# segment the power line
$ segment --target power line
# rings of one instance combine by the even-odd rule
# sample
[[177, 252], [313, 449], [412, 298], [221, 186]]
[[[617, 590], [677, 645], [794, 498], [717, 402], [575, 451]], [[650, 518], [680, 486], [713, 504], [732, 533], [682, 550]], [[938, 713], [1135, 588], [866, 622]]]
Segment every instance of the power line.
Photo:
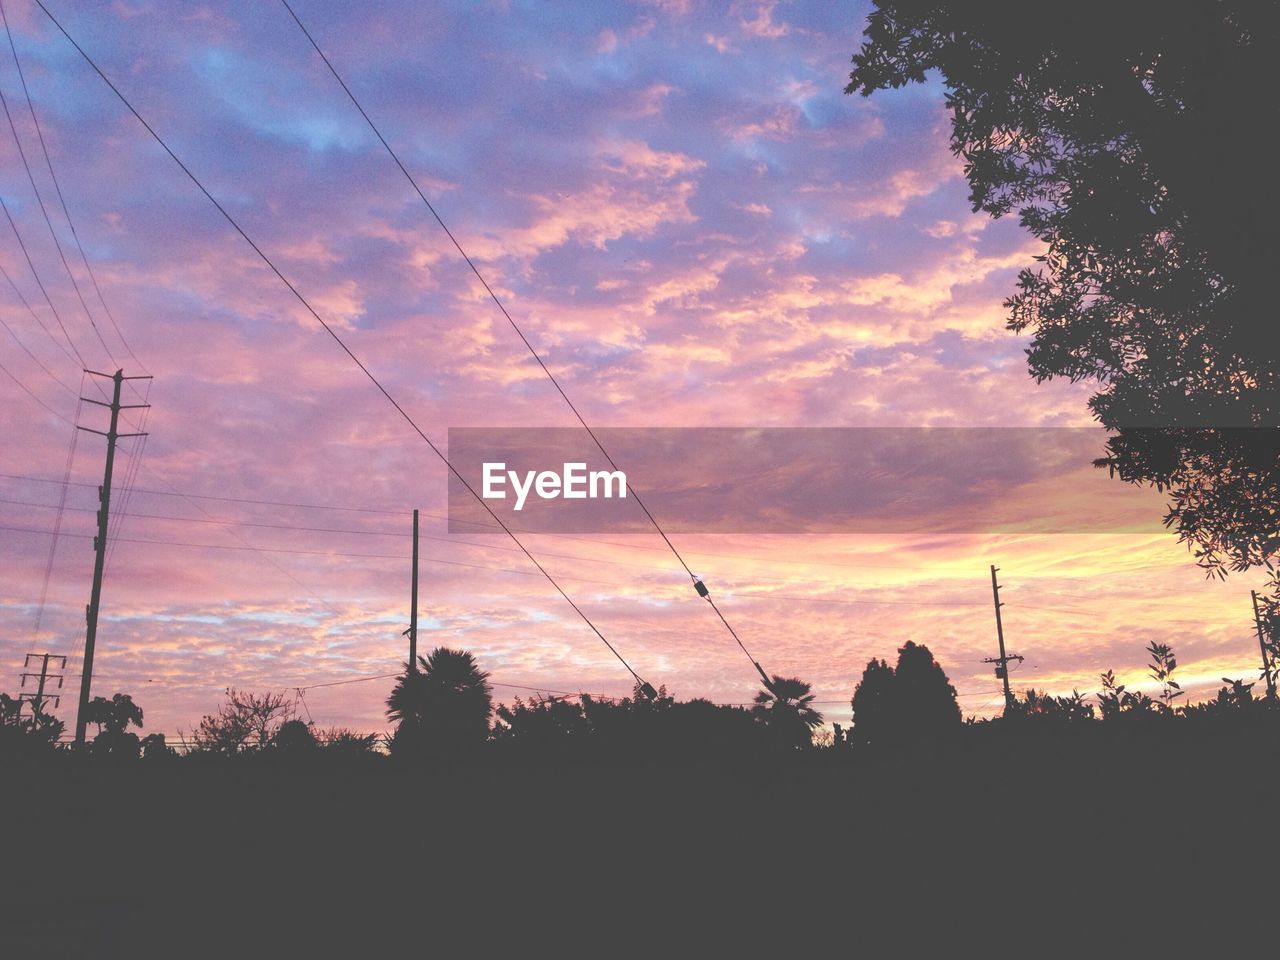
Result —
[[82, 368], [89, 366], [86, 362], [68, 333], [60, 314], [54, 305], [44, 284], [32, 260], [26, 244], [9, 209], [2, 196], [0, 196], [0, 207], [3, 211], [17, 240], [35, 280], [46, 302], [54, 316], [63, 335], [71, 349], [71, 353], [67, 354], [70, 359], [74, 354], [74, 359]]
[[[303, 532], [333, 533], [401, 538], [412, 535], [398, 532], [262, 523], [214, 518], [204, 519], [140, 513], [131, 513], [134, 518], [189, 523], [193, 522]], [[886, 600], [803, 597], [772, 593], [763, 594], [743, 592], [743, 597], [855, 604], [884, 604], [910, 606], [985, 606], [981, 601], [957, 600]], [[660, 571], [664, 568], [621, 561], [545, 552], [541, 556], [655, 571]], [[514, 548], [454, 538], [422, 534], [421, 538], [454, 545], [515, 552]], [[0, 503], [49, 509], [54, 509], [54, 505], [0, 497]], [[798, 585], [810, 584], [814, 581], [779, 578], [757, 578], [775, 582]], [[69, 507], [78, 512], [94, 512], [91, 508]], [[334, 554], [346, 556], [385, 556], [366, 554]]]
[[[75, 359], [63, 344], [56, 337], [36, 312], [9, 273], [1, 264], [0, 271], [19, 300], [41, 329], [62, 354], [74, 363]], [[55, 380], [59, 382], [68, 392], [73, 392], [69, 386], [40, 363], [41, 367]], [[11, 336], [30, 354], [30, 350], [25, 347], [15, 333], [10, 329]]]
[[4, 372], [8, 377], [34, 401], [56, 418], [65, 423], [72, 423], [67, 417], [60, 413], [52, 407], [31, 390], [28, 386], [0, 362], [0, 371]]
[[[413, 536], [402, 532], [338, 527], [322, 527], [294, 524], [269, 523], [208, 517], [200, 518], [133, 512], [127, 513], [134, 518], [184, 523], [199, 523], [296, 532], [323, 533], [362, 536], [373, 536], [403, 539]], [[540, 552], [540, 556], [660, 572], [666, 568], [645, 564], [550, 552]], [[508, 552], [518, 552], [514, 547], [479, 542], [447, 536], [420, 534], [420, 538], [447, 544]], [[974, 601], [904, 600], [900, 601], [864, 601], [869, 602], [894, 602], [906, 605], [982, 605]], [[0, 497], [0, 503], [44, 509], [54, 509], [54, 504]], [[766, 580], [782, 584], [807, 585], [815, 581], [790, 578], [754, 576], [755, 580]], [[86, 507], [67, 507], [76, 512], [92, 513], [94, 509]]]
[[[374, 559], [404, 561], [404, 556], [393, 555], [262, 547], [249, 545], [241, 546], [131, 537], [117, 537], [118, 542], [191, 548], [199, 549], [232, 551], [243, 550], [264, 553], [361, 559]], [[422, 562], [536, 577], [538, 573], [531, 571], [431, 558], [423, 558]], [[0, 530], [34, 534], [49, 535], [50, 531], [36, 528], [0, 525]], [[567, 580], [611, 586], [618, 586], [615, 582], [566, 576]], [[82, 539], [92, 539], [91, 535], [64, 533], [61, 536]]]
[[[49, 369], [37, 355], [33, 353], [6, 321], [0, 316], [0, 326], [3, 326], [10, 336], [18, 345], [40, 368], [46, 374], [66, 392], [70, 395], [77, 396], [76, 392]], [[0, 272], [4, 273], [6, 279], [12, 284], [12, 280], [0, 265]]]
[[33, 641], [37, 638], [42, 620], [52, 574], [69, 488], [69, 480], [79, 436], [81, 432], [79, 428], [79, 421], [83, 405], [82, 399], [77, 405], [76, 413], [67, 454], [63, 482], [60, 489], [60, 497], [56, 515], [37, 608], [33, 623], [32, 636]]
[[114, 527], [108, 534], [108, 548], [107, 561], [109, 565], [115, 551], [119, 533], [129, 513], [135, 483], [149, 439], [146, 427], [150, 412], [149, 397], [153, 380], [147, 378], [144, 392], [140, 398], [144, 404], [138, 428], [142, 433], [141, 437], [134, 437], [131, 449], [127, 452], [128, 462], [121, 497], [121, 504]]
[[[136, 487], [135, 493], [159, 496], [251, 505], [361, 513], [400, 517], [404, 514], [402, 510], [346, 505], [222, 496], [181, 492], [171, 489], [167, 491]], [[871, 562], [805, 560], [769, 556], [769, 562], [799, 565], [867, 569], [895, 568], [900, 569], [916, 569], [918, 565], [900, 565], [878, 562]], [[517, 532], [532, 536], [541, 536], [599, 545], [619, 546], [627, 549], [666, 552], [664, 548], [639, 544], [512, 527]], [[762, 558], [749, 555], [718, 552], [688, 551], [688, 555], [719, 559], [735, 559], [756, 562]], [[460, 520], [441, 514], [422, 512], [422, 517], [496, 530], [496, 525], [484, 521]], [[0, 479], [46, 483], [60, 482], [50, 478], [17, 474], [0, 473]], [[73, 481], [73, 485], [92, 487], [93, 484]], [[398, 532], [395, 536], [411, 536]]]
[[130, 356], [145, 373], [150, 373], [136, 355], [119, 326], [103, 295], [95, 274], [87, 257], [72, 218], [46, 144], [9, 24], [3, 1], [0, 0], [0, 17], [3, 21], [19, 78], [44, 158], [65, 218], [95, 292], [118, 337]]
[[[378, 536], [398, 538], [412, 536], [399, 532], [362, 530], [354, 528], [320, 527], [302, 525], [262, 523], [211, 517], [206, 513], [204, 518], [182, 517], [130, 512], [136, 518], [188, 523], [194, 522], [225, 526], [237, 526], [307, 532]], [[875, 605], [985, 607], [985, 601], [910, 600], [824, 597], [738, 591], [743, 598], [789, 600], [799, 602], [857, 605]], [[319, 509], [346, 510], [398, 516], [400, 512], [367, 508], [231, 498], [136, 488], [132, 492], [184, 498], [196, 509], [205, 512], [195, 501], [200, 499], [255, 504], [308, 507]], [[547, 552], [543, 556], [659, 571], [663, 568], [625, 562]], [[404, 559], [393, 555], [320, 551], [292, 551], [276, 550], [276, 552], [369, 559]], [[422, 537], [440, 542], [493, 550], [518, 552], [512, 547], [423, 534]], [[1072, 615], [1091, 615], [1096, 612], [1093, 608], [1047, 606], [1036, 603], [1030, 612], [1048, 612]], [[58, 484], [57, 480], [35, 476], [0, 473], [0, 479]], [[212, 549], [227, 549], [220, 545], [185, 544], [172, 541], [119, 538], [123, 542], [150, 542], [194, 547], [207, 546]], [[0, 497], [0, 503], [54, 509], [54, 505]], [[773, 582], [803, 585], [813, 581], [773, 577], [755, 577]], [[633, 549], [635, 545], [577, 537], [568, 538], [591, 544], [613, 544]], [[262, 548], [236, 537], [246, 551], [271, 552], [274, 548]], [[744, 555], [722, 554], [704, 554], [715, 558], [752, 560], [759, 559]], [[518, 571], [472, 564], [478, 569], [487, 569], [526, 575], [527, 571]], [[570, 578], [581, 582], [616, 585], [610, 581]], [[841, 563], [814, 561], [812, 565], [845, 566]], [[92, 487], [90, 483], [71, 481], [71, 486]], [[67, 507], [78, 512], [93, 512], [88, 508]], [[276, 565], [279, 570], [289, 576], [288, 571]], [[424, 514], [447, 520], [442, 515]], [[325, 606], [313, 594], [312, 599]], [[315, 592], [299, 583], [306, 591]], [[1181, 620], [1169, 622], [1194, 622]]]
[[463, 476], [370, 370], [348, 346], [335, 330], [319, 313], [173, 151], [47, 8], [42, 0], [35, 0], [42, 10], [83, 58], [193, 183], [322, 327], [342, 350], [359, 368], [390, 404], [517, 545], [588, 626], [634, 678], [648, 690], [653, 689], [630, 665], [589, 618], [528, 550]]
[[[404, 557], [396, 555], [284, 548], [259, 547], [251, 545], [237, 546], [151, 538], [115, 537], [116, 542], [180, 547], [213, 550], [245, 550], [266, 553], [358, 559], [376, 559], [403, 562]], [[743, 593], [745, 598], [763, 600], [787, 600], [799, 602], [825, 602], [858, 604], [917, 606], [918, 600], [864, 600], [809, 597], [770, 593]], [[423, 558], [422, 562], [528, 576], [539, 575], [531, 571], [435, 558]], [[0, 530], [34, 534], [50, 535], [49, 530], [0, 524]], [[570, 576], [563, 579], [579, 582], [615, 587], [620, 586], [619, 582]], [[936, 601], [941, 605], [964, 607], [975, 607], [983, 604], [966, 601]], [[88, 534], [61, 533], [61, 536], [82, 539], [92, 539]]]
[[84, 298], [74, 274], [71, 270], [33, 174], [7, 102], [0, 87], [0, 104], [6, 116], [13, 138], [34, 193], [40, 210], [45, 221], [64, 269], [84, 310], [95, 335], [113, 364], [117, 361], [102, 336]]
[[[287, 0], [280, 0], [289, 14], [393, 160], [499, 310], [526, 347], [614, 471], [621, 472], [611, 456], [557, 379], [476, 266], [394, 150], [303, 23]], [[707, 601], [734, 640], [748, 658], [768, 687], [770, 679], [716, 604], [702, 580], [697, 577], [644, 502], [628, 481], [627, 488], [637, 504], [690, 577], [698, 594]]]
[[[298, 524], [280, 524], [210, 517], [195, 501], [204, 500], [274, 506], [286, 506], [400, 516], [403, 512], [361, 507], [212, 496], [134, 487], [133, 493], [182, 498], [206, 515], [200, 518], [130, 512], [130, 516], [143, 519], [295, 531], [404, 538], [412, 535], [401, 532], [367, 530], [345, 527], [323, 527]], [[839, 598], [807, 597], [770, 593], [769, 598], [826, 603], [854, 604], [898, 604], [906, 606], [985, 606], [985, 601], [951, 601], [920, 599], [904, 600], [877, 600], [861, 598]], [[632, 563], [556, 553], [544, 553], [543, 556], [659, 571], [663, 568]], [[494, 544], [483, 544], [457, 538], [422, 534], [422, 538], [444, 543], [494, 550], [517, 552], [515, 548]], [[1095, 608], [1051, 606], [1036, 603], [1030, 612], [1049, 612], [1073, 615], [1091, 615]], [[633, 549], [644, 549], [642, 545], [557, 534], [534, 534], [557, 537], [595, 545], [612, 545]], [[769, 557], [770, 562], [790, 562], [813, 566], [845, 567], [864, 566], [833, 561], [804, 561]], [[51, 484], [61, 483], [51, 478], [26, 475], [0, 473], [0, 479]], [[0, 497], [0, 503], [52, 509], [54, 505]], [[814, 581], [752, 575], [756, 580], [803, 585]], [[716, 553], [700, 553], [696, 555], [721, 559], [760, 560], [748, 555]], [[380, 558], [385, 555], [361, 554], [332, 554], [336, 555]], [[761, 594], [739, 591], [742, 597], [765, 597]], [[261, 549], [238, 537], [247, 550]], [[94, 487], [91, 483], [71, 481], [71, 486]], [[448, 516], [424, 513], [426, 517], [448, 520]], [[83, 512], [93, 512], [88, 508], [67, 508]], [[1072, 594], [1082, 599], [1106, 599]]]

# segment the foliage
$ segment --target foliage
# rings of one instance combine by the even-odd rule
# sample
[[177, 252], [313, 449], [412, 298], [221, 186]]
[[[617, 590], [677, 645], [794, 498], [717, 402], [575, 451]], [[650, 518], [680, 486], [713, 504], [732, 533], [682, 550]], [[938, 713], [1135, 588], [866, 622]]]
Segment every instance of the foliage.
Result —
[[752, 716], [762, 725], [774, 742], [785, 748], [803, 749], [812, 746], [813, 731], [822, 724], [822, 715], [811, 706], [814, 696], [808, 683], [795, 678], [785, 678], [774, 675], [767, 687], [757, 693], [751, 711]]
[[1145, 715], [1151, 713], [1155, 703], [1146, 694], [1129, 692], [1123, 684], [1117, 683], [1113, 670], [1109, 670], [1100, 675], [1103, 689], [1098, 695], [1099, 707], [1103, 721], [1114, 720], [1124, 715]]
[[480, 670], [471, 653], [442, 647], [436, 649], [426, 658], [419, 657], [419, 670], [406, 669], [397, 681], [387, 701], [387, 717], [398, 726], [392, 744], [392, 754], [429, 754], [439, 756], [472, 752], [487, 740], [492, 709], [492, 694], [487, 672]]
[[581, 696], [582, 711], [590, 730], [594, 746], [605, 753], [633, 755], [646, 752], [661, 753], [661, 744], [669, 741], [669, 725], [667, 721], [674, 703], [665, 686], [659, 687], [656, 697], [651, 700], [643, 693], [641, 684], [637, 681], [629, 698], [604, 699], [586, 695]]
[[119, 759], [135, 759], [140, 755], [141, 743], [137, 735], [128, 730], [129, 726], [143, 727], [143, 711], [128, 695], [117, 693], [109, 700], [102, 697], [94, 697], [86, 706], [85, 715], [86, 723], [96, 724], [98, 731], [90, 749], [94, 756], [108, 756]]
[[909, 641], [899, 649], [896, 667], [889, 667], [886, 661], [873, 659], [868, 664], [852, 698], [853, 723], [848, 737], [851, 743], [880, 745], [922, 740], [944, 735], [961, 727], [961, 715], [955, 690], [927, 647]]
[[878, 744], [892, 740], [898, 711], [895, 682], [895, 671], [885, 660], [872, 658], [868, 663], [852, 697], [852, 726], [847, 735], [849, 743]]
[[141, 755], [144, 760], [153, 761], [175, 757], [175, 751], [167, 745], [165, 736], [161, 733], [153, 733], [143, 738], [140, 743]]
[[293, 718], [293, 705], [284, 694], [267, 693], [259, 694], [227, 688], [226, 700], [217, 713], [203, 717], [193, 735], [194, 751], [228, 756], [267, 748], [283, 725]]
[[637, 684], [630, 698], [602, 699], [590, 695], [518, 698], [510, 705], [500, 706], [491, 738], [499, 749], [531, 755], [554, 754], [579, 757], [622, 758], [728, 758], [756, 750], [769, 739], [765, 726], [743, 707], [714, 704], [702, 698], [677, 703], [662, 686], [653, 700], [646, 697]]
[[26, 756], [48, 754], [53, 752], [64, 730], [63, 722], [42, 711], [38, 714], [24, 712], [23, 708], [26, 701], [0, 693], [0, 757]]
[[1264, 563], [1280, 545], [1280, 430], [1280, 340], [1273, 336], [1272, 266], [1277, 255], [1276, 202], [1270, 138], [1277, 109], [1272, 89], [1280, 7], [1273, 3], [1104, 2], [1083, 0], [1054, 11], [1052, 27], [1013, 0], [968, 4], [911, 0], [878, 0], [846, 90], [866, 95], [941, 74], [952, 114], [952, 150], [963, 158], [974, 207], [998, 217], [1017, 210], [1022, 224], [1047, 245], [1038, 268], [1024, 270], [1007, 305], [1011, 330], [1033, 332], [1027, 363], [1037, 381], [1057, 377], [1098, 382], [1089, 406], [1100, 423], [1113, 432], [1103, 464], [1125, 481], [1156, 486], [1170, 496], [1166, 523], [1194, 548], [1199, 564], [1219, 575]]
[[330, 728], [321, 732], [318, 737], [322, 749], [326, 754], [358, 756], [371, 755], [375, 753], [379, 739], [379, 734], [364, 734], [345, 728]]
[[1172, 712], [1172, 701], [1183, 694], [1180, 685], [1172, 679], [1177, 666], [1176, 658], [1170, 645], [1157, 643], [1152, 640], [1147, 649], [1151, 657], [1149, 668], [1151, 677], [1162, 684], [1160, 699], [1161, 710], [1166, 713]]
[[592, 731], [582, 705], [577, 699], [560, 696], [547, 697], [537, 695], [526, 700], [517, 697], [511, 705], [500, 705], [496, 710], [498, 719], [493, 728], [492, 737], [497, 742], [537, 750], [555, 749], [568, 750], [585, 743]]
[[304, 721], [295, 717], [282, 723], [271, 738], [271, 745], [275, 750], [294, 755], [314, 752], [318, 747], [318, 741], [310, 725]]
[[1011, 710], [1006, 711], [1006, 716], [1035, 719], [1065, 723], [1076, 723], [1094, 720], [1094, 709], [1078, 691], [1073, 690], [1070, 696], [1054, 696], [1028, 689], [1021, 700], [1015, 698]]

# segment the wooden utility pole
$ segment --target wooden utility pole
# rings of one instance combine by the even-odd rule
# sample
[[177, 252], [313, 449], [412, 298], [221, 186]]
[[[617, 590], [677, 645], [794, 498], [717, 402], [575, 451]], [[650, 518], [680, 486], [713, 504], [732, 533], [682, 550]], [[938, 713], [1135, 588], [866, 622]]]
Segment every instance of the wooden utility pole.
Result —
[[1001, 608], [1003, 604], [999, 598], [999, 586], [996, 576], [998, 569], [995, 565], [991, 565], [990, 570], [997, 631], [999, 654], [998, 658], [987, 658], [982, 662], [996, 664], [996, 675], [1002, 680], [1006, 712], [1014, 705], [1014, 698], [1010, 688], [1008, 665], [1011, 660], [1023, 661], [1023, 657], [1017, 654], [1009, 655], [1006, 652], [1002, 626]]
[[409, 630], [409, 665], [410, 671], [416, 672], [417, 666], [418, 591], [419, 581], [419, 509], [413, 509], [412, 559], [411, 604], [411, 618]]
[[[61, 673], [49, 675], [49, 664], [51, 660], [60, 661], [59, 669], [65, 670], [67, 657], [60, 655], [28, 653], [24, 660], [24, 671], [21, 676], [21, 686], [25, 687], [25, 683], [28, 678], [34, 678], [38, 684], [34, 694], [28, 693], [20, 693], [20, 699], [26, 699], [32, 703], [33, 715], [38, 718], [42, 712], [44, 703], [51, 699], [57, 707], [60, 703], [60, 695], [54, 694], [47, 696], [45, 694], [47, 683], [52, 680], [56, 680], [58, 689], [62, 687], [64, 678]], [[42, 665], [39, 673], [26, 672], [25, 668], [29, 666], [34, 659]]]
[[107, 543], [110, 498], [115, 450], [118, 439], [146, 435], [142, 433], [119, 434], [118, 430], [120, 410], [146, 408], [147, 404], [121, 405], [121, 391], [124, 380], [147, 379], [151, 377], [124, 377], [121, 369], [111, 375], [85, 370], [87, 374], [112, 379], [113, 395], [110, 404], [88, 398], [81, 398], [86, 402], [111, 409], [109, 430], [105, 433], [85, 427], [79, 429], [106, 437], [107, 445], [103, 485], [99, 488], [100, 508], [97, 514], [98, 532], [94, 539], [95, 561], [90, 600], [86, 610], [86, 635], [76, 723], [75, 743], [78, 748], [84, 746], [87, 723], [86, 711], [89, 702], [96, 635]]
[[1276, 696], [1273, 658], [1266, 641], [1258, 604], [1258, 599], [1256, 591], [1251, 591], [1253, 611], [1262, 660], [1262, 670], [1266, 683], [1268, 699], [1274, 700]]

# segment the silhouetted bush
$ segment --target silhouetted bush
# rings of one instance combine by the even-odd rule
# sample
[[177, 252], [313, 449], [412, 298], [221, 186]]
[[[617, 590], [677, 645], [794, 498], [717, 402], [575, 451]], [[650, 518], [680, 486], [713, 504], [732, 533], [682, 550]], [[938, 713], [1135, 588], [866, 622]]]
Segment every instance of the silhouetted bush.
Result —
[[260, 751], [270, 746], [281, 727], [293, 717], [294, 707], [284, 694], [269, 693], [257, 694], [230, 688], [226, 692], [226, 700], [217, 713], [203, 717], [193, 735], [192, 753], [223, 756], [232, 756], [246, 752]]
[[313, 732], [310, 725], [300, 719], [294, 718], [284, 722], [275, 733], [271, 741], [273, 749], [281, 753], [292, 755], [308, 754], [315, 752], [318, 748], [317, 738]]
[[24, 701], [19, 698], [13, 698], [0, 692], [0, 758], [38, 757], [52, 755], [64, 730], [63, 722], [42, 711], [38, 714], [24, 713]]

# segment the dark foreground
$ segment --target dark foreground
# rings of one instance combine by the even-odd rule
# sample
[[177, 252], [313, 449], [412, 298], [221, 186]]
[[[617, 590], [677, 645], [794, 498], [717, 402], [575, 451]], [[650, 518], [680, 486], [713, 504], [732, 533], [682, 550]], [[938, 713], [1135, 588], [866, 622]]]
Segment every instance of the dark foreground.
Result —
[[1163, 742], [1025, 743], [1013, 740], [861, 758], [833, 750], [756, 764], [506, 761], [431, 771], [408, 770], [375, 756], [334, 765], [249, 762], [9, 765], [4, 771], [4, 841], [0, 952], [5, 957], [272, 956], [494, 956], [511, 950], [592, 955], [793, 955], [836, 951], [896, 956], [947, 952], [1219, 955], [1271, 940], [1280, 784], [1274, 737], [1236, 733]]

